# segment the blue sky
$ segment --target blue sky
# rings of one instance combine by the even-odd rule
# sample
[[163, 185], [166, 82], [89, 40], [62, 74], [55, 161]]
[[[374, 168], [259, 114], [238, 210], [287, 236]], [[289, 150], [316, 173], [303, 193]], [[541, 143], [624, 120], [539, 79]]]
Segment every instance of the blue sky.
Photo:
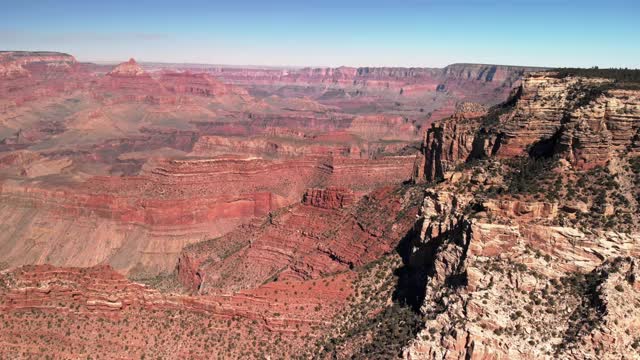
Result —
[[0, 50], [53, 50], [71, 53], [81, 60], [104, 61], [121, 61], [132, 57], [144, 61], [182, 62], [250, 65], [373, 66], [441, 66], [457, 62], [469, 62], [548, 66], [587, 66], [640, 68], [640, 0], [514, 0], [508, 1], [474, 0], [310, 0], [154, 1], [116, 0], [80, 1], [0, 0]]

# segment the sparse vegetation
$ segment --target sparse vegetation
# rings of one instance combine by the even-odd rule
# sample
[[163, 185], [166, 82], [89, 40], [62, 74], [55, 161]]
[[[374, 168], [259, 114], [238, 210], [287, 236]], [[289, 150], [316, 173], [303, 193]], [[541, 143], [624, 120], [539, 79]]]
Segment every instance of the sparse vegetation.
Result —
[[576, 76], [588, 78], [602, 78], [614, 80], [612, 87], [630, 89], [640, 89], [640, 70], [636, 69], [620, 68], [602, 68], [594, 67], [592, 68], [559, 68], [550, 70], [557, 73], [559, 78], [564, 78], [570, 76]]
[[551, 158], [517, 157], [506, 162], [509, 169], [506, 176], [507, 186], [509, 193], [515, 196], [526, 195], [532, 195], [535, 197], [542, 197], [552, 186], [557, 187], [555, 175], [552, 171], [557, 163], [557, 159]]

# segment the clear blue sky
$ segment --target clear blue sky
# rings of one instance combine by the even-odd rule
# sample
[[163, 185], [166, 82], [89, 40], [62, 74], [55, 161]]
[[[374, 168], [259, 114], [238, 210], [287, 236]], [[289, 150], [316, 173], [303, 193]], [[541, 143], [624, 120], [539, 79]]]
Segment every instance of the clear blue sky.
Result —
[[106, 61], [121, 61], [132, 57], [144, 61], [185, 62], [229, 64], [339, 66], [440, 66], [457, 62], [470, 62], [551, 66], [640, 67], [640, 0], [372, 0], [307, 0], [151, 1], [123, 0], [80, 1], [0, 0], [0, 49], [51, 50], [71, 53], [81, 60]]

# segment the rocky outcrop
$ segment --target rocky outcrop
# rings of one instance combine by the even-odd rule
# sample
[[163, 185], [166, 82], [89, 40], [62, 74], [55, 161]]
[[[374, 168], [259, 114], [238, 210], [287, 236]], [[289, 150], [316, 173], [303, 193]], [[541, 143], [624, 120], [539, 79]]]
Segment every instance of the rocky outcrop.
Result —
[[560, 153], [575, 165], [584, 169], [605, 164], [618, 151], [628, 150], [633, 145], [632, 140], [638, 131], [640, 114], [638, 107], [638, 97], [640, 93], [636, 91], [609, 89], [610, 80], [573, 77], [559, 78], [553, 73], [542, 73], [528, 76], [523, 82], [522, 93], [511, 118], [503, 124], [504, 138], [497, 153], [500, 156], [512, 156], [527, 153], [547, 156], [554, 152]]
[[490, 153], [492, 148], [491, 139], [479, 133], [482, 116], [486, 115], [486, 109], [476, 104], [463, 103], [458, 105], [453, 116], [443, 121], [434, 123], [425, 132], [421, 147], [421, 153], [416, 156], [413, 172], [413, 180], [418, 183], [425, 181], [438, 181], [443, 179], [445, 172], [453, 170], [459, 164], [464, 162], [472, 156], [480, 157]]
[[330, 209], [336, 209], [348, 207], [354, 203], [355, 197], [353, 191], [345, 188], [339, 188], [332, 187], [324, 189], [308, 189], [303, 196], [302, 204], [318, 207]]
[[616, 158], [616, 154], [628, 151], [636, 151], [637, 146], [635, 142], [640, 128], [640, 91], [620, 90], [611, 90], [605, 92], [592, 101], [588, 106], [578, 108], [569, 115], [571, 120], [566, 124], [566, 130], [561, 133], [559, 141], [560, 148], [566, 151], [568, 159], [579, 167], [586, 169], [605, 164], [609, 160]]
[[[426, 193], [419, 222], [421, 229], [406, 252], [404, 280], [412, 291], [404, 290], [405, 300], [426, 319], [423, 330], [405, 349], [403, 357], [411, 359], [473, 359], [592, 358], [615, 359], [637, 353], [638, 341], [633, 335], [638, 323], [623, 313], [629, 308], [621, 299], [636, 299], [640, 294], [635, 282], [640, 238], [633, 214], [626, 215], [622, 223], [630, 225], [604, 228], [595, 219], [586, 224], [565, 219], [594, 216], [610, 221], [635, 206], [632, 200], [609, 201], [605, 189], [615, 192], [615, 198], [626, 199], [633, 191], [628, 186], [637, 176], [637, 168], [620, 164], [636, 164], [636, 140], [640, 119], [637, 109], [638, 90], [610, 79], [566, 76], [552, 71], [528, 74], [519, 88], [508, 101], [489, 110], [487, 114], [470, 118], [455, 115], [434, 125], [426, 131], [421, 153], [416, 160], [413, 181], [433, 183]], [[574, 182], [591, 189], [576, 200]]]
[[37, 67], [43, 65], [48, 68], [55, 68], [57, 72], [71, 69], [77, 63], [74, 57], [68, 54], [53, 52], [34, 52], [12, 51], [0, 51], [0, 79], [8, 80], [18, 78], [31, 76], [31, 72], [28, 67]]
[[[525, 225], [536, 218], [511, 214], [517, 225], [505, 225], [490, 223], [487, 218], [470, 218], [463, 215], [469, 198], [428, 190], [422, 209], [423, 223], [419, 238], [415, 239], [408, 264], [417, 289], [423, 289], [413, 299], [426, 319], [425, 328], [405, 350], [404, 357], [411, 359], [434, 358], [440, 359], [459, 358], [568, 358], [593, 356], [611, 358], [630, 351], [635, 338], [628, 335], [635, 327], [634, 323], [625, 321], [624, 310], [627, 306], [621, 303], [612, 304], [624, 296], [639, 297], [640, 293], [629, 279], [637, 269], [639, 234], [585, 234], [576, 229]], [[603, 334], [615, 334], [618, 341], [612, 342]]]
[[133, 59], [119, 64], [99, 80], [97, 88], [92, 88], [94, 96], [104, 103], [109, 104], [116, 104], [124, 102], [141, 102], [149, 104], [158, 105], [189, 103], [183, 96], [191, 95], [207, 97], [219, 97], [229, 95], [235, 95], [250, 99], [245, 89], [239, 87], [222, 83], [207, 73], [173, 72], [163, 71], [159, 76], [146, 71]]
[[129, 77], [146, 76], [150, 75], [144, 71], [137, 63], [132, 57], [129, 61], [122, 63], [118, 65], [111, 71], [106, 75], [114, 77]]
[[635, 90], [616, 89], [611, 80], [594, 78], [560, 77], [554, 72], [528, 73], [517, 92], [504, 104], [493, 108], [487, 115], [474, 118], [456, 115], [434, 124], [425, 132], [421, 155], [417, 158], [414, 173], [414, 181], [429, 181], [440, 180], [457, 165], [473, 159], [489, 157], [509, 158], [517, 156], [550, 157], [555, 155], [563, 157], [578, 168], [587, 169], [604, 165], [618, 153], [635, 150], [636, 145], [634, 139], [640, 128], [640, 111], [638, 105], [639, 92]]
[[174, 98], [170, 97], [168, 91], [162, 87], [162, 85], [148, 73], [147, 74], [133, 58], [128, 61], [120, 64], [102, 78], [100, 80], [98, 88], [94, 90], [94, 96], [102, 102], [108, 104], [115, 104], [125, 102], [141, 102], [151, 104], [163, 104], [176, 102]]

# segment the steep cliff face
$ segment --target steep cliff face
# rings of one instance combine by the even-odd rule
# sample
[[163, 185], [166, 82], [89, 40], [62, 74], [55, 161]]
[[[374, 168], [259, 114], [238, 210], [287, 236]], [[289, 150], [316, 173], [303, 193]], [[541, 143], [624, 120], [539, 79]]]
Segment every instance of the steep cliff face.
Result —
[[[339, 99], [353, 101], [359, 97], [370, 95], [392, 94], [401, 98], [418, 98], [427, 94], [448, 94], [459, 99], [467, 99], [492, 104], [502, 101], [512, 87], [518, 83], [524, 73], [536, 70], [536, 68], [493, 65], [469, 64], [454, 64], [441, 69], [435, 68], [366, 67], [360, 68], [341, 67], [337, 68], [313, 68], [278, 70], [260, 69], [240, 69], [224, 68], [212, 70], [214, 75], [228, 82], [251, 86], [260, 85], [264, 86], [273, 85], [295, 87], [306, 86], [305, 94], [316, 93], [324, 100]], [[325, 87], [316, 91], [310, 89], [320, 85]]]
[[[613, 359], [636, 351], [632, 347], [636, 339], [631, 335], [637, 330], [637, 323], [623, 315], [630, 307], [623, 299], [639, 299], [640, 293], [636, 281], [639, 251], [640, 234], [601, 233], [597, 234], [584, 233], [574, 228], [531, 224], [546, 218], [541, 216], [527, 217], [514, 212], [509, 215], [512, 224], [495, 223], [493, 213], [466, 215], [469, 198], [433, 189], [428, 191], [422, 209], [424, 221], [420, 236], [414, 240], [412, 254], [406, 266], [411, 270], [414, 289], [420, 289], [413, 299], [426, 319], [424, 329], [405, 350], [404, 357], [410, 359], [490, 358], [513, 359], [595, 357]], [[554, 212], [545, 212], [547, 216], [554, 216]]]
[[355, 85], [391, 86], [395, 87], [401, 84], [423, 83], [435, 86], [446, 81], [461, 80], [469, 81], [492, 82], [497, 83], [496, 87], [503, 86], [510, 87], [527, 72], [539, 70], [539, 68], [516, 66], [490, 65], [480, 64], [453, 64], [443, 68], [367, 67], [356, 68], [350, 67], [328, 68], [308, 68], [288, 70], [244, 69], [223, 68], [217, 70], [217, 74], [224, 79], [239, 81], [254, 80], [265, 80], [285, 82], [300, 82], [347, 83], [351, 82]]
[[638, 356], [637, 317], [627, 312], [640, 295], [637, 279], [640, 236], [638, 226], [636, 185], [639, 171], [636, 139], [640, 122], [637, 90], [612, 79], [566, 76], [545, 72], [526, 75], [522, 85], [509, 101], [489, 110], [487, 114], [471, 118], [458, 114], [428, 129], [414, 172], [414, 182], [429, 182], [418, 223], [419, 231], [405, 251], [404, 299], [424, 318], [423, 328], [404, 350], [403, 357], [410, 359], [443, 359], [632, 358]]
[[422, 150], [423, 157], [417, 161], [414, 179], [439, 180], [456, 165], [479, 158], [494, 156], [505, 158], [520, 156], [548, 157], [554, 155], [563, 157], [576, 167], [586, 169], [604, 165], [619, 154], [636, 151], [637, 145], [635, 139], [640, 128], [640, 108], [638, 104], [639, 90], [617, 89], [611, 80], [594, 78], [559, 77], [553, 72], [532, 73], [525, 77], [520, 88], [507, 103], [493, 107], [487, 116], [474, 118], [458, 114], [435, 124], [425, 133]]
[[446, 67], [442, 70], [445, 78], [455, 80], [471, 80], [489, 82], [495, 82], [506, 85], [510, 88], [527, 72], [541, 70], [541, 68], [514, 66], [479, 64], [453, 64]]
[[390, 67], [384, 68], [365, 67], [361, 68], [347, 67], [340, 67], [336, 68], [310, 68], [279, 70], [257, 69], [241, 69], [227, 68], [217, 69], [216, 73], [223, 79], [238, 81], [265, 81], [311, 83], [315, 82], [322, 83], [365, 84], [368, 79], [375, 85], [384, 85], [384, 83], [377, 83], [377, 81], [403, 81], [401, 80], [409, 81], [417, 79], [424, 79], [428, 80], [438, 75], [441, 69], [421, 68], [394, 68]]
[[434, 181], [443, 179], [445, 172], [451, 170], [457, 165], [467, 160], [474, 151], [479, 154], [484, 152], [488, 145], [483, 138], [480, 145], [476, 139], [482, 116], [486, 115], [486, 109], [478, 104], [468, 103], [461, 103], [456, 109], [454, 115], [444, 121], [434, 124], [425, 131], [421, 147], [421, 152], [416, 158], [413, 173], [414, 182]]
[[604, 164], [613, 158], [616, 153], [632, 151], [635, 146], [633, 139], [638, 133], [640, 114], [638, 103], [639, 91], [633, 90], [616, 89], [610, 80], [574, 77], [558, 78], [552, 74], [544, 74], [524, 78], [522, 89], [522, 96], [517, 103], [512, 117], [504, 122], [503, 130], [504, 136], [498, 152], [498, 156], [509, 156], [523, 154], [527, 152], [539, 156], [545, 156], [555, 152], [560, 153], [573, 164], [580, 167], [592, 167]]

